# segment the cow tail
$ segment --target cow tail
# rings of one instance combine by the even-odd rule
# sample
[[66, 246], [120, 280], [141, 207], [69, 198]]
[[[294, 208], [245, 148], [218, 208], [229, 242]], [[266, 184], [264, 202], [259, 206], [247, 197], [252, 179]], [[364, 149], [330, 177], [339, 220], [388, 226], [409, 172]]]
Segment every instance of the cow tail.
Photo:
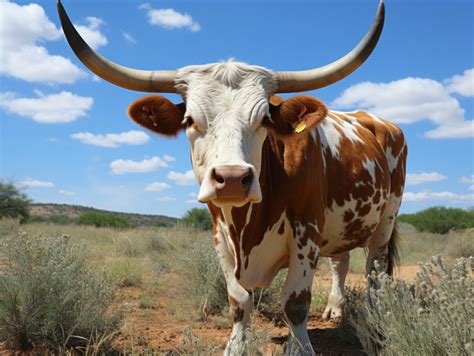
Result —
[[391, 276], [393, 275], [393, 271], [395, 267], [400, 265], [400, 258], [399, 253], [400, 243], [400, 239], [397, 226], [396, 220], [388, 243], [387, 264], [387, 274]]

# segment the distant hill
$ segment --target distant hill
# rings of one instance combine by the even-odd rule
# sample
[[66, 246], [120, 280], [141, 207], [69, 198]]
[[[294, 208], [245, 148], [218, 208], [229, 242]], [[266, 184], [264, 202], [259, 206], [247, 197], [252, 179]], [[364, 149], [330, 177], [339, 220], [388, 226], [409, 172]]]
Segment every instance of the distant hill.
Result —
[[126, 213], [109, 211], [76, 205], [60, 204], [51, 204], [35, 203], [30, 205], [30, 215], [32, 221], [61, 222], [70, 223], [85, 213], [91, 212], [112, 214], [126, 219], [131, 226], [172, 226], [179, 222], [180, 219], [161, 215], [152, 215], [144, 214]]

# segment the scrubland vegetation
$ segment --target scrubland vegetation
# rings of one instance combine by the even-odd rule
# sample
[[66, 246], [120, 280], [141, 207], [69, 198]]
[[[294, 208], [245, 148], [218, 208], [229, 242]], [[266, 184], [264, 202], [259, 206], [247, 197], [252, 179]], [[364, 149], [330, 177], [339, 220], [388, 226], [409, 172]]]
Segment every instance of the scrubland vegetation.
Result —
[[[0, 352], [7, 350], [63, 354], [158, 354], [171, 351], [173, 355], [212, 355], [222, 351], [231, 328], [225, 283], [212, 243], [209, 214], [201, 209], [192, 209], [178, 226], [166, 227], [151, 226], [134, 228], [121, 216], [88, 211], [74, 219], [66, 215], [49, 216], [46, 220], [31, 218], [24, 209], [29, 203], [26, 197], [7, 184], [1, 183], [6, 193], [2, 198], [0, 226]], [[351, 252], [350, 273], [358, 273], [360, 283], [349, 285], [345, 318], [340, 325], [332, 324], [324, 326], [335, 330], [336, 339], [352, 343], [351, 353], [394, 355], [468, 355], [473, 353], [472, 332], [474, 289], [473, 280], [474, 230], [467, 228], [474, 225], [473, 211], [455, 209], [435, 208], [400, 218], [413, 224], [399, 223], [401, 238], [401, 262], [403, 266], [415, 266], [422, 261], [420, 273], [408, 281], [392, 280], [379, 271], [371, 276], [372, 283], [379, 288], [370, 290], [368, 301], [363, 274], [365, 269], [365, 252], [361, 249]], [[281, 270], [270, 288], [254, 290], [255, 322], [258, 327], [248, 331], [247, 354], [281, 354], [286, 345], [285, 336], [275, 336], [275, 328], [287, 334], [279, 303], [279, 294], [287, 273]], [[322, 258], [313, 288], [311, 320], [320, 319], [331, 287], [328, 263]], [[338, 341], [326, 349], [316, 346], [317, 352], [337, 352]]]
[[414, 226], [421, 231], [427, 231], [435, 233], [444, 234], [454, 229], [461, 229], [474, 228], [474, 208], [467, 210], [454, 208], [438, 207], [433, 207], [413, 214], [402, 214], [398, 217], [398, 221], [410, 224]]

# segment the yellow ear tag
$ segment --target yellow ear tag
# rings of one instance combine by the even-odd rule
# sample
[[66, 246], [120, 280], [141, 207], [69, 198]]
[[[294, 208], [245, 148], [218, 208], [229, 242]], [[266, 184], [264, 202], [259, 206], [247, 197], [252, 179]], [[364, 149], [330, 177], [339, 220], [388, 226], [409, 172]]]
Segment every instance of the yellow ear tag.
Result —
[[294, 131], [299, 134], [299, 133], [303, 132], [306, 128], [306, 123], [307, 122], [303, 121], [299, 123], [298, 124], [295, 128]]

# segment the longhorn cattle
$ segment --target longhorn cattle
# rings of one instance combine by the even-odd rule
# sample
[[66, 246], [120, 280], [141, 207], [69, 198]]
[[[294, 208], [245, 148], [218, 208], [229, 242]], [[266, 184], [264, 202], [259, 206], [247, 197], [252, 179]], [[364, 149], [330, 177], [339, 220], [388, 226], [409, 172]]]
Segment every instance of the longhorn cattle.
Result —
[[331, 111], [321, 101], [306, 95], [297, 95], [289, 99], [278, 97], [276, 93], [300, 92], [324, 87], [344, 78], [364, 62], [375, 47], [383, 27], [385, 6], [381, 0], [373, 26], [361, 41], [349, 54], [326, 66], [301, 72], [274, 72], [264, 68], [231, 61], [222, 63], [186, 67], [173, 71], [146, 71], [127, 68], [111, 62], [94, 52], [77, 33], [59, 1], [58, 10], [67, 40], [79, 59], [93, 72], [111, 83], [136, 91], [179, 93], [185, 103], [174, 104], [162, 96], [148, 96], [138, 100], [129, 107], [129, 115], [138, 124], [162, 135], [173, 136], [184, 130], [190, 142], [193, 172], [200, 185], [199, 201], [207, 204], [212, 215], [214, 243], [226, 280], [233, 321], [232, 333], [225, 354], [241, 354], [245, 340], [245, 331], [249, 326], [252, 307], [252, 288], [267, 287], [280, 269], [288, 268], [287, 278], [281, 294], [281, 304], [286, 318], [302, 354], [314, 354], [306, 328], [314, 272], [320, 255], [329, 257], [334, 280], [323, 318], [336, 318], [341, 316], [344, 297], [344, 282], [348, 269], [349, 251], [357, 247], [368, 248], [367, 273], [371, 271], [376, 259], [387, 272], [391, 273], [396, 255], [396, 236], [395, 222], [404, 186], [407, 148], [401, 129], [369, 113], [358, 111], [346, 113]]

